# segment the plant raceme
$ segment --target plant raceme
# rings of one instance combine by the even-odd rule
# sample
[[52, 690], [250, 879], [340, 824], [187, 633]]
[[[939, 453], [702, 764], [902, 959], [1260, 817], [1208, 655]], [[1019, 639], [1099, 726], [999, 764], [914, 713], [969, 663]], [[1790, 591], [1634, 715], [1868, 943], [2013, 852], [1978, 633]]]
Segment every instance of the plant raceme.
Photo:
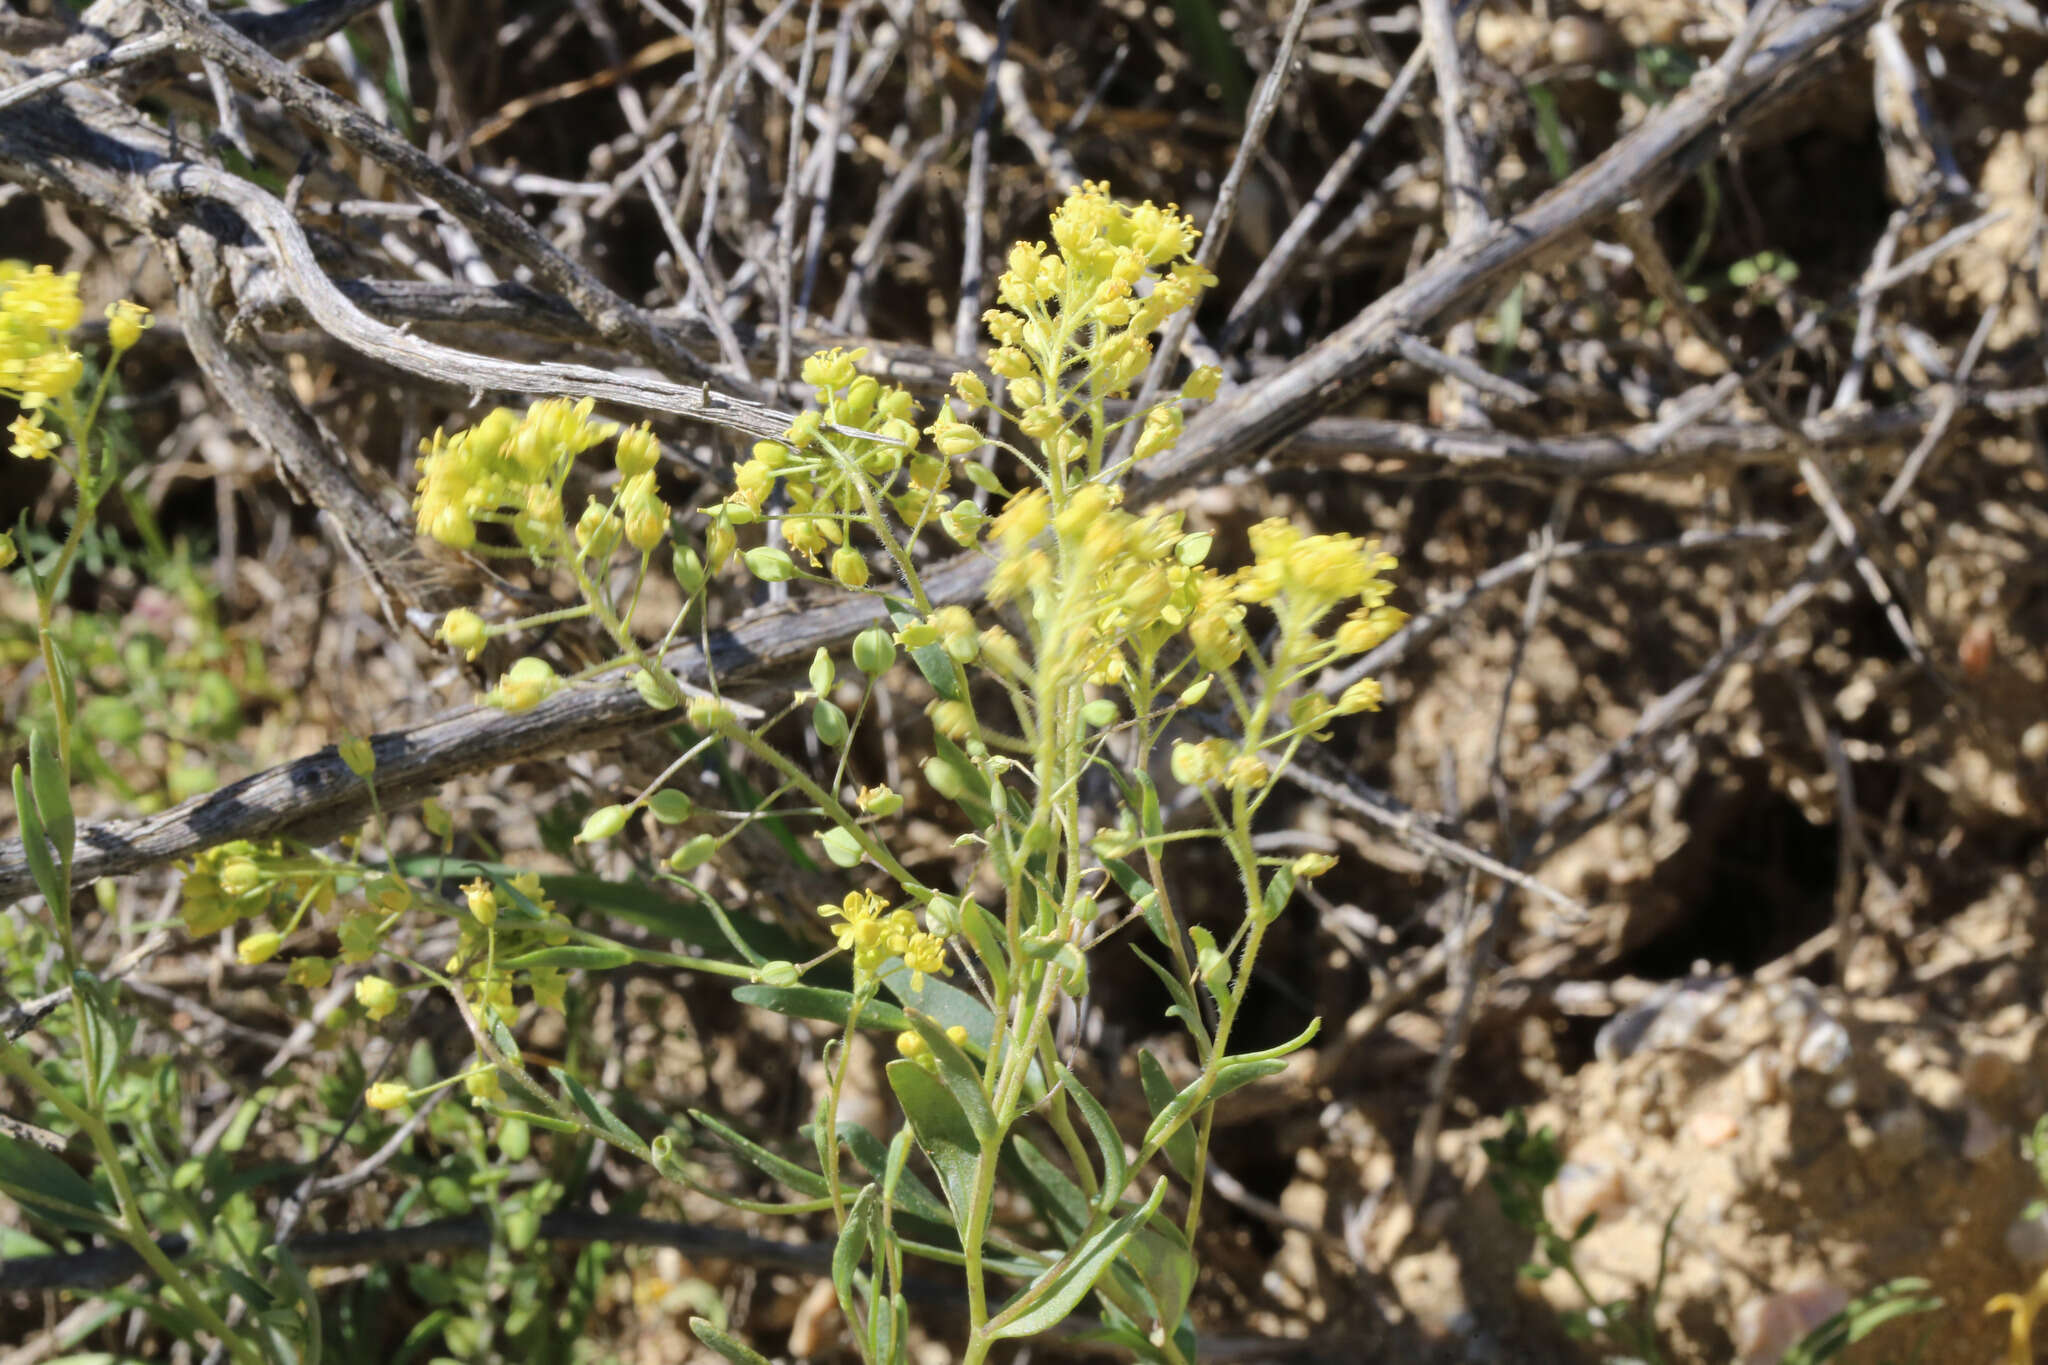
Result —
[[[896, 1036], [886, 1079], [908, 1123], [889, 1140], [840, 1117], [852, 1048], [832, 1040], [804, 1163], [698, 1114], [699, 1130], [791, 1191], [775, 1211], [831, 1214], [838, 1236], [831, 1277], [859, 1351], [873, 1363], [907, 1358], [906, 1257], [958, 1267], [968, 1304], [964, 1362], [1059, 1325], [1092, 1297], [1098, 1338], [1151, 1361], [1192, 1362], [1193, 1241], [1217, 1102], [1278, 1069], [1315, 1031], [1263, 1052], [1230, 1050], [1263, 943], [1301, 881], [1331, 867], [1327, 854], [1278, 859], [1256, 851], [1253, 822], [1302, 746], [1328, 737], [1334, 718], [1380, 707], [1378, 684], [1361, 680], [1332, 701], [1308, 685], [1327, 667], [1383, 643], [1405, 619], [1388, 601], [1393, 560], [1374, 542], [1267, 521], [1251, 529], [1248, 564], [1212, 567], [1212, 534], [1185, 528], [1182, 512], [1125, 508], [1126, 476], [1178, 441], [1186, 403], [1214, 396], [1220, 376], [1202, 368], [1165, 401], [1134, 411], [1127, 394], [1152, 362], [1152, 336], [1214, 281], [1190, 256], [1195, 230], [1176, 210], [1118, 204], [1100, 184], [1081, 187], [1052, 213], [1050, 242], [1015, 245], [986, 320], [995, 385], [963, 372], [935, 413], [860, 369], [863, 352], [828, 351], [802, 364], [816, 403], [734, 468], [727, 496], [707, 508], [701, 550], [676, 540], [652, 431], [597, 420], [589, 402], [547, 401], [424, 443], [415, 506], [421, 533], [472, 554], [522, 558], [575, 581], [576, 605], [518, 621], [449, 612], [439, 638], [472, 659], [490, 642], [573, 616], [602, 628], [648, 704], [688, 723], [689, 747], [646, 791], [589, 815], [579, 842], [617, 838], [643, 813], [676, 831], [659, 876], [715, 913], [737, 960], [656, 953], [579, 928], [552, 906], [538, 877], [490, 871], [445, 903], [385, 869], [334, 865], [276, 846], [213, 850], [193, 868], [184, 915], [197, 934], [254, 919], [242, 956], [278, 954], [310, 910], [341, 904], [341, 963], [370, 963], [405, 916], [428, 904], [461, 922], [460, 948], [446, 964], [360, 978], [355, 995], [372, 1018], [391, 1012], [404, 989], [448, 989], [474, 1033], [479, 1058], [460, 1078], [480, 1106], [552, 1129], [582, 1132], [641, 1156], [665, 1175], [723, 1198], [679, 1132], [646, 1139], [564, 1072], [536, 1073], [515, 1038], [525, 1010], [559, 1007], [567, 973], [639, 962], [728, 974], [748, 1004]], [[732, 572], [869, 596], [877, 618], [840, 659], [820, 649], [803, 687], [773, 716], [685, 684], [665, 660], [715, 575]], [[1128, 1136], [1062, 1055], [1058, 1021], [1089, 990], [1090, 960], [1126, 924], [1153, 941], [1136, 952], [1163, 984], [1198, 1065], [1176, 1083], [1149, 1052], [1139, 1060], [1151, 1121]], [[820, 952], [806, 961], [767, 958], [709, 899], [700, 870], [751, 820], [808, 833], [846, 888], [817, 909]], [[913, 873], [890, 843], [906, 794], [851, 780], [857, 736], [879, 682], [906, 657], [931, 695], [924, 783], [956, 815], [963, 865], [947, 886]], [[1222, 930], [1187, 922], [1169, 895], [1168, 865], [1198, 839], [1220, 848], [1235, 870], [1237, 911]], [[772, 780], [750, 810], [718, 827], [670, 779], [708, 754], [731, 754]], [[920, 568], [932, 528], [993, 562], [981, 607], [934, 604]], [[580, 681], [534, 656], [511, 664], [482, 700], [522, 712]], [[663, 630], [637, 628], [663, 545], [683, 604]], [[571, 513], [589, 452], [609, 444], [615, 479]], [[824, 761], [795, 758], [778, 744], [807, 721]], [[1167, 826], [1159, 784], [1171, 778], [1194, 816]], [[699, 1336], [733, 1360], [759, 1357], [703, 1322]], [[380, 1082], [369, 1102], [397, 1109], [423, 1092]], [[298, 958], [294, 975], [324, 985], [335, 964]], [[1134, 424], [1128, 461], [1111, 452]], [[351, 765], [373, 781], [374, 753]]]

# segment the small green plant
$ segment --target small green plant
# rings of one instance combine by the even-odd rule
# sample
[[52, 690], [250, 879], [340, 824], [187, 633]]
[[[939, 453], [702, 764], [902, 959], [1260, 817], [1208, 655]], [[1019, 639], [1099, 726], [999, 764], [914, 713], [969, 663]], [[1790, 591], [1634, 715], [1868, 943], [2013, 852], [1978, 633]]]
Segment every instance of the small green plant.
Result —
[[[1597, 1224], [1598, 1213], [1590, 1213], [1569, 1231], [1552, 1224], [1543, 1197], [1565, 1166], [1556, 1133], [1548, 1126], [1532, 1131], [1522, 1110], [1510, 1110], [1500, 1135], [1481, 1143], [1488, 1162], [1487, 1180], [1509, 1222], [1535, 1239], [1534, 1255], [1521, 1272], [1536, 1281], [1562, 1271], [1589, 1306], [1567, 1312], [1562, 1325], [1575, 1340], [1603, 1342], [1619, 1353], [1606, 1357], [1611, 1365], [1651, 1365], [1666, 1360], [1655, 1326], [1679, 1210], [1675, 1207], [1664, 1223], [1654, 1275], [1632, 1297], [1602, 1302], [1591, 1290], [1577, 1266], [1577, 1249]], [[1822, 1365], [1898, 1318], [1939, 1310], [1943, 1301], [1928, 1294], [1928, 1281], [1908, 1276], [1880, 1285], [1820, 1323], [1785, 1353], [1779, 1365]], [[1917, 1347], [1907, 1360], [1918, 1360]]]
[[1665, 1222], [1655, 1273], [1650, 1283], [1631, 1298], [1602, 1302], [1586, 1283], [1576, 1261], [1577, 1247], [1597, 1226], [1598, 1212], [1590, 1212], [1571, 1230], [1555, 1227], [1544, 1207], [1544, 1193], [1564, 1167], [1555, 1132], [1547, 1127], [1530, 1131], [1524, 1113], [1511, 1110], [1503, 1134], [1481, 1143], [1488, 1162], [1488, 1181], [1510, 1223], [1534, 1237], [1534, 1255], [1521, 1272], [1538, 1281], [1561, 1271], [1575, 1286], [1588, 1306], [1564, 1314], [1566, 1333], [1581, 1341], [1604, 1340], [1626, 1353], [1609, 1359], [1642, 1361], [1652, 1365], [1664, 1360], [1653, 1319], [1665, 1279], [1676, 1211]]

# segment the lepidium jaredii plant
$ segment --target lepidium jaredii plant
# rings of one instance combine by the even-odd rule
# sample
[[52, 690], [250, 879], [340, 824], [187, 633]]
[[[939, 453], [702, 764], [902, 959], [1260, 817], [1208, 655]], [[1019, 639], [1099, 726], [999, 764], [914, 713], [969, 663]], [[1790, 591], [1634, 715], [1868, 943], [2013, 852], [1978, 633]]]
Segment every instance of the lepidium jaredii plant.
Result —
[[[400, 921], [426, 909], [462, 925], [455, 957], [360, 979], [356, 995], [374, 1018], [390, 1013], [403, 989], [447, 988], [475, 1034], [479, 1060], [456, 1081], [505, 1122], [580, 1132], [641, 1156], [666, 1176], [726, 1198], [692, 1156], [687, 1125], [649, 1140], [567, 1074], [531, 1070], [514, 1033], [533, 1009], [560, 1008], [565, 972], [646, 962], [741, 977], [740, 998], [773, 1011], [896, 1035], [886, 1079], [908, 1122], [891, 1140], [840, 1118], [851, 1049], [833, 1040], [803, 1162], [698, 1113], [695, 1128], [789, 1189], [791, 1200], [742, 1208], [831, 1216], [839, 1234], [831, 1277], [861, 1353], [872, 1362], [903, 1360], [908, 1335], [907, 1257], [958, 1267], [966, 1298], [965, 1362], [1062, 1324], [1093, 1294], [1099, 1337], [1153, 1361], [1193, 1360], [1187, 1309], [1214, 1107], [1231, 1092], [1277, 1070], [1314, 1032], [1265, 1051], [1231, 1051], [1262, 945], [1300, 880], [1326, 869], [1327, 856], [1261, 857], [1252, 830], [1279, 772], [1337, 716], [1377, 708], [1378, 686], [1359, 681], [1334, 702], [1306, 686], [1324, 667], [1380, 644], [1403, 619], [1386, 601], [1393, 562], [1375, 543], [1269, 521], [1251, 531], [1252, 562], [1230, 573], [1208, 566], [1211, 536], [1184, 530], [1181, 514], [1122, 507], [1125, 475], [1178, 440], [1185, 401], [1212, 395], [1217, 374], [1198, 370], [1180, 393], [1142, 412], [1112, 410], [1151, 362], [1150, 336], [1212, 281], [1188, 256], [1193, 227], [1173, 210], [1123, 206], [1088, 185], [1052, 214], [1052, 243], [1015, 246], [987, 322], [1001, 398], [966, 373], [924, 427], [910, 394], [859, 372], [860, 352], [818, 354], [802, 366], [817, 401], [778, 440], [757, 444], [709, 515], [702, 553], [677, 541], [656, 483], [657, 443], [645, 427], [622, 431], [564, 400], [494, 415], [424, 450], [416, 508], [421, 532], [474, 553], [521, 557], [574, 579], [581, 602], [549, 616], [500, 623], [451, 612], [441, 637], [461, 651], [567, 616], [587, 617], [609, 636], [649, 705], [687, 721], [685, 753], [646, 791], [588, 816], [580, 840], [610, 840], [643, 812], [676, 831], [659, 875], [718, 920], [739, 961], [648, 952], [571, 924], [545, 899], [539, 878], [489, 867], [449, 903], [383, 869], [343, 870], [340, 891], [365, 898], [340, 924], [343, 961], [395, 956]], [[819, 650], [805, 688], [772, 716], [685, 684], [664, 664], [712, 577], [736, 562], [757, 579], [824, 583], [874, 599], [877, 620], [841, 659]], [[1151, 1123], [1128, 1136], [1063, 1059], [1055, 1028], [1065, 1004], [1087, 995], [1092, 954], [1125, 927], [1189, 1035], [1200, 1072], [1176, 1087], [1149, 1053], [1140, 1058]], [[809, 961], [768, 960], [691, 874], [753, 820], [808, 836], [845, 878], [843, 895], [819, 908], [833, 947]], [[971, 866], [955, 885], [931, 885], [905, 865], [892, 838], [904, 794], [852, 780], [854, 737], [901, 646], [932, 691], [926, 785], [953, 810]], [[282, 849], [216, 852], [196, 868], [186, 915], [201, 929], [262, 913], [269, 925], [243, 941], [243, 957], [277, 954], [332, 883]], [[1214, 840], [1234, 863], [1242, 909], [1226, 935], [1184, 921], [1169, 897], [1166, 863], [1195, 840]], [[931, 601], [917, 542], [933, 526], [994, 562], [981, 609]], [[716, 826], [671, 779], [688, 764], [729, 754], [769, 780], [739, 814]], [[512, 665], [485, 700], [523, 711], [576, 682], [532, 657]], [[685, 603], [658, 638], [635, 633], [649, 573], [665, 559]], [[619, 477], [572, 518], [563, 499], [584, 453], [609, 440]], [[1192, 790], [1197, 819], [1166, 828], [1156, 779]], [[732, 1359], [758, 1359], [740, 1342], [701, 1321], [698, 1334]], [[384, 1081], [369, 1101], [397, 1109], [421, 1092]], [[824, 762], [783, 750], [807, 720]], [[835, 701], [842, 675], [859, 686], [852, 716]], [[328, 963], [300, 957], [294, 974], [322, 983]], [[1130, 422], [1130, 462], [1111, 453]]]

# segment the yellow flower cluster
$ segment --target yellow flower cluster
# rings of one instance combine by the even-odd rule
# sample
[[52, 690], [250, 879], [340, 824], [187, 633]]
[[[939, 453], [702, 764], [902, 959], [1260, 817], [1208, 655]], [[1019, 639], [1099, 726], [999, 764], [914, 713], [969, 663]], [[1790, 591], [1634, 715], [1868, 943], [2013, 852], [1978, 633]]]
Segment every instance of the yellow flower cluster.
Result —
[[79, 325], [82, 314], [76, 274], [55, 274], [47, 265], [30, 268], [20, 261], [0, 261], [0, 392], [16, 399], [30, 413], [73, 392], [83, 374], [83, 358], [66, 343], [65, 336]]
[[[1013, 497], [992, 524], [990, 541], [1000, 557], [989, 591], [995, 605], [1028, 596], [1041, 657], [1096, 684], [1117, 684], [1128, 675], [1127, 644], [1148, 661], [1174, 636], [1187, 631], [1203, 669], [1226, 668], [1241, 653], [1238, 626], [1244, 611], [1234, 598], [1231, 579], [1203, 566], [1211, 539], [1206, 533], [1184, 534], [1181, 512], [1136, 515], [1117, 508], [1118, 491], [1092, 482], [1079, 488], [1055, 516], [1045, 492], [1032, 489]], [[1055, 533], [1050, 545], [1040, 543], [1049, 524]], [[1045, 678], [1040, 683], [1055, 686], [1060, 678]]]
[[[760, 441], [734, 472], [734, 492], [709, 510], [713, 521], [707, 544], [714, 570], [732, 557], [738, 540], [732, 528], [760, 521], [779, 483], [789, 500], [781, 525], [785, 543], [817, 567], [828, 553], [832, 575], [851, 588], [865, 585], [871, 573], [865, 556], [847, 541], [847, 524], [866, 520], [885, 503], [913, 528], [946, 514], [953, 504], [946, 490], [952, 472], [944, 457], [918, 452], [918, 432], [912, 420], [918, 408], [907, 389], [886, 385], [856, 369], [866, 350], [834, 350], [813, 355], [802, 364], [802, 377], [815, 388], [816, 407], [799, 414], [780, 440]], [[873, 434], [875, 441], [851, 437], [828, 426]]]
[[[1022, 429], [1039, 439], [1065, 427], [1058, 408], [1066, 395], [1046, 388], [1065, 386], [1072, 378], [1096, 395], [1126, 392], [1150, 364], [1152, 349], [1147, 338], [1177, 312], [1189, 306], [1215, 277], [1188, 257], [1198, 234], [1190, 219], [1171, 207], [1118, 204], [1103, 183], [1088, 182], [1073, 190], [1051, 217], [1055, 251], [1040, 243], [1017, 243], [997, 286], [1004, 308], [990, 309], [983, 318], [998, 345], [987, 358], [990, 369], [1012, 382], [1011, 398], [1022, 407]], [[1140, 298], [1137, 285], [1163, 268], [1149, 293]]]
[[590, 559], [604, 559], [623, 537], [637, 549], [650, 550], [668, 530], [668, 509], [656, 495], [653, 470], [657, 451], [651, 434], [641, 427], [621, 434], [616, 424], [592, 418], [593, 400], [550, 399], [530, 406], [522, 416], [502, 407], [452, 438], [439, 429], [422, 447], [414, 506], [419, 531], [444, 544], [466, 550], [475, 547], [478, 523], [508, 524], [523, 551], [539, 561], [563, 550], [563, 488], [575, 459], [587, 449], [618, 435], [617, 463], [625, 479], [612, 506], [593, 498], [575, 527], [576, 546]]
[[887, 902], [870, 892], [849, 892], [839, 905], [819, 905], [819, 916], [840, 921], [830, 926], [840, 948], [852, 953], [857, 978], [871, 978], [892, 956], [900, 958], [912, 971], [912, 990], [922, 989], [924, 976], [948, 974], [944, 938], [919, 928], [915, 913], [907, 907], [890, 908]]
[[1397, 568], [1397, 560], [1376, 542], [1344, 534], [1307, 535], [1287, 520], [1275, 518], [1260, 523], [1249, 532], [1255, 562], [1238, 572], [1233, 590], [1238, 601], [1269, 606], [1280, 623], [1284, 648], [1295, 647], [1303, 659], [1316, 644], [1311, 632], [1333, 609], [1349, 601], [1358, 603], [1322, 649], [1329, 659], [1365, 652], [1388, 639], [1406, 619], [1406, 614], [1386, 603], [1393, 585], [1385, 575]]

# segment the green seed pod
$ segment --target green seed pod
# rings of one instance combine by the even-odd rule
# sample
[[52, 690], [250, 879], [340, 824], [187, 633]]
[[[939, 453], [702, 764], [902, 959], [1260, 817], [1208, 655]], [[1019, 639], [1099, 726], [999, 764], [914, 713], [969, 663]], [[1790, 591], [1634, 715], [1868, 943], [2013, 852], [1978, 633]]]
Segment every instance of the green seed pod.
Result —
[[776, 547], [764, 546], [746, 551], [742, 557], [748, 571], [764, 582], [780, 582], [794, 579], [797, 571], [794, 562], [786, 552]]
[[847, 740], [849, 732], [849, 723], [845, 712], [832, 701], [821, 699], [815, 704], [812, 714], [813, 725], [821, 741], [831, 748], [837, 748]]
[[700, 834], [687, 841], [673, 852], [669, 860], [670, 867], [677, 872], [691, 871], [709, 861], [717, 849], [717, 841], [711, 834]]
[[531, 1152], [531, 1127], [525, 1120], [517, 1117], [506, 1117], [501, 1122], [498, 1133], [497, 1144], [502, 1155], [512, 1161], [523, 1161]]
[[575, 839], [577, 843], [592, 842], [612, 838], [624, 828], [629, 814], [627, 807], [615, 804], [599, 808], [589, 815]]
[[1108, 698], [1098, 698], [1085, 704], [1081, 710], [1081, 716], [1084, 722], [1095, 728], [1105, 727], [1113, 723], [1118, 717], [1118, 710], [1114, 701]]
[[831, 689], [835, 680], [836, 672], [833, 662], [827, 650], [821, 646], [816, 652], [809, 668], [808, 678], [812, 691], [820, 697], [825, 696]]
[[887, 671], [895, 663], [896, 649], [890, 634], [880, 627], [873, 627], [857, 635], [852, 647], [852, 655], [857, 668], [869, 677], [876, 677]]
[[776, 987], [785, 987], [795, 985], [801, 977], [800, 969], [794, 964], [788, 961], [773, 961], [763, 965], [757, 972], [758, 980], [763, 984]]
[[849, 830], [836, 827], [824, 832], [820, 837], [820, 842], [831, 861], [837, 866], [844, 868], [853, 868], [860, 864], [863, 854], [858, 838]]
[[686, 595], [693, 596], [702, 588], [705, 580], [705, 572], [702, 560], [694, 549], [684, 546], [678, 546], [672, 556], [672, 570], [679, 586]]
[[684, 792], [673, 788], [666, 788], [652, 794], [647, 801], [648, 808], [660, 823], [673, 825], [688, 819], [694, 810], [694, 804]]
[[926, 781], [943, 798], [956, 801], [965, 789], [965, 784], [961, 776], [953, 766], [939, 758], [935, 757], [925, 760], [922, 769]]

